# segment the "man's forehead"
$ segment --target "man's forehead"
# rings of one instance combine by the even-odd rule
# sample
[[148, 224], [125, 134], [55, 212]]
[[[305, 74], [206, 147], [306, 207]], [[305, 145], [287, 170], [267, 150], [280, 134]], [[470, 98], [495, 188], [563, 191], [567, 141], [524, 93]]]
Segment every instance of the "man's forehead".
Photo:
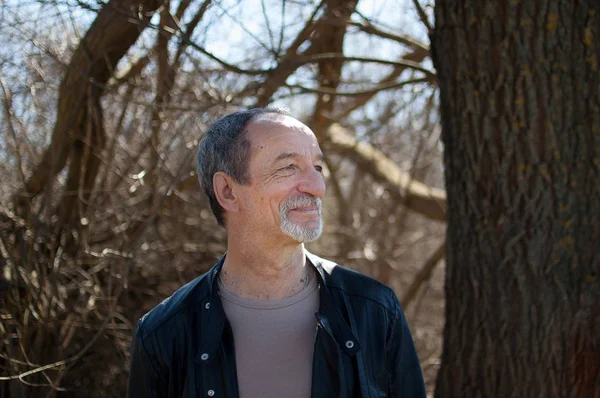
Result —
[[294, 118], [289, 116], [276, 114], [260, 115], [246, 126], [247, 132], [247, 136], [250, 140], [253, 146], [262, 146], [262, 144], [268, 142], [273, 143], [278, 141], [291, 139], [293, 140], [300, 139], [301, 141], [308, 142], [318, 147], [318, 143], [315, 134], [306, 125]]
[[304, 124], [298, 120], [290, 116], [276, 113], [264, 113], [253, 117], [247, 127], [249, 131], [261, 129], [276, 130], [295, 130], [304, 132], [313, 135], [312, 131]]
[[322, 155], [315, 135], [306, 125], [294, 118], [286, 115], [274, 114], [261, 114], [252, 120], [247, 126], [247, 133], [251, 143], [253, 158], [258, 155], [266, 161], [271, 162], [275, 159], [286, 154], [293, 154], [296, 158], [302, 154], [306, 154], [306, 150], [318, 156]]

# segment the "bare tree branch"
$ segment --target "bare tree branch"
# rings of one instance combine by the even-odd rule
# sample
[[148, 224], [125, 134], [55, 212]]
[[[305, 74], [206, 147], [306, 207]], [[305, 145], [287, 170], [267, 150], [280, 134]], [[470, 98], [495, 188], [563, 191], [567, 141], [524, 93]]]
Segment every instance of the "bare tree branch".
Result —
[[[340, 83], [342, 70], [344, 62], [341, 58], [319, 58], [318, 65], [319, 72], [317, 76], [318, 88], [322, 90], [329, 91], [329, 93], [322, 93], [318, 96], [311, 120], [310, 125], [316, 133], [320, 139], [329, 124], [329, 120], [336, 106], [336, 97], [335, 93]], [[346, 25], [335, 23], [349, 20], [351, 16], [354, 12], [357, 4], [357, 0], [351, 0], [344, 2], [337, 2], [335, 9], [337, 10], [336, 14], [326, 13], [322, 24], [322, 28], [316, 31], [312, 41], [311, 52], [318, 56], [325, 54], [337, 54], [343, 56], [343, 48], [344, 38], [347, 31]], [[300, 61], [307, 56], [300, 56], [295, 61]], [[313, 55], [308, 55], [308, 57], [313, 57]]]
[[429, 78], [420, 78], [418, 79], [414, 79], [398, 82], [383, 83], [371, 89], [359, 91], [350, 91], [344, 92], [333, 89], [321, 88], [310, 88], [299, 85], [285, 85], [288, 87], [298, 89], [302, 92], [307, 93], [314, 93], [331, 95], [352, 97], [353, 96], [360, 96], [374, 94], [387, 90], [400, 88], [406, 85], [425, 83], [429, 83]]
[[404, 60], [395, 61], [376, 58], [360, 57], [348, 57], [341, 53], [321, 53], [319, 54], [304, 56], [300, 56], [288, 62], [282, 64], [281, 66], [285, 68], [296, 68], [300, 66], [325, 60], [339, 60], [347, 62], [352, 62], [373, 63], [409, 68], [422, 73], [429, 77], [430, 81], [436, 81], [437, 78], [435, 72], [424, 67], [415, 62]]
[[178, 47], [172, 63], [173, 69], [177, 70], [179, 67], [181, 57], [186, 47], [190, 41], [193, 33], [199, 23], [211, 4], [213, 0], [205, 0], [190, 22], [186, 25], [185, 32], [178, 24], [178, 28], [181, 34], [181, 41]]
[[17, 170], [20, 178], [20, 182], [24, 184], [26, 180], [23, 168], [22, 161], [22, 157], [20, 151], [20, 147], [16, 132], [14, 126], [13, 122], [12, 99], [12, 95], [8, 88], [4, 82], [3, 78], [0, 75], [0, 87], [2, 88], [4, 96], [3, 107], [4, 112], [5, 116], [5, 120], [7, 124], [8, 130], [13, 140], [15, 148], [15, 156], [17, 163]]
[[[376, 93], [365, 93], [364, 95], [354, 98], [354, 100], [344, 106], [344, 109], [339, 112], [335, 115], [335, 120], [340, 120], [350, 114], [350, 113], [366, 104]], [[403, 59], [413, 62], [419, 63], [427, 57], [429, 53], [426, 51], [419, 49], [405, 55]], [[394, 70], [383, 79], [381, 85], [385, 82], [394, 81], [407, 69], [403, 66], [396, 66]]]
[[370, 34], [394, 41], [404, 45], [414, 50], [414, 51], [421, 50], [429, 52], [429, 47], [424, 43], [420, 41], [409, 36], [400, 35], [390, 32], [385, 31], [379, 28], [374, 25], [369, 21], [365, 19], [364, 23], [352, 21], [348, 22], [349, 26], [357, 27], [357, 28], [366, 33]]
[[414, 278], [411, 284], [402, 298], [401, 303], [404, 308], [407, 308], [417, 294], [423, 283], [430, 279], [437, 264], [443, 259], [445, 252], [445, 242], [443, 242], [433, 254], [427, 260]]
[[114, 73], [114, 76], [110, 78], [107, 84], [111, 89], [117, 88], [119, 84], [125, 82], [130, 81], [139, 76], [144, 69], [150, 62], [150, 57], [147, 53], [146, 55], [139, 57], [134, 56], [122, 69]]
[[[138, 38], [144, 26], [148, 24], [153, 13], [160, 5], [160, 0], [126, 1], [111, 0], [101, 10], [73, 55], [61, 84], [57, 109], [57, 117], [50, 145], [24, 187], [13, 196], [19, 208], [27, 207], [27, 201], [40, 193], [53, 177], [65, 166], [73, 145], [85, 135], [86, 118], [90, 117], [87, 112], [88, 98], [97, 105], [97, 110], [101, 111], [99, 99], [102, 94], [104, 85], [112, 75], [116, 64]], [[88, 179], [94, 179], [89, 174]]]
[[410, 209], [428, 218], [436, 221], [445, 222], [446, 195], [444, 190], [430, 187], [420, 182], [412, 180], [407, 173], [403, 172], [395, 163], [378, 150], [367, 143], [358, 141], [353, 137], [340, 124], [334, 124], [327, 130], [325, 147], [346, 156], [371, 175], [374, 179], [390, 186], [390, 194], [406, 205]]
[[416, 9], [420, 19], [427, 29], [429, 35], [433, 34], [433, 28], [430, 23], [425, 12], [421, 6], [419, 2], [419, 0], [413, 0], [413, 3]]
[[190, 40], [186, 40], [187, 44], [198, 51], [219, 64], [227, 70], [233, 72], [240, 74], [247, 75], [262, 75], [270, 71], [270, 69], [244, 69], [229, 63], [221, 59], [205, 49], [205, 48]]
[[[267, 104], [274, 93], [284, 84], [287, 79], [293, 72], [293, 70], [279, 68], [275, 68], [268, 72], [258, 91], [257, 99], [254, 106], [263, 107]], [[319, 25], [315, 21], [317, 14], [326, 4], [326, 0], [322, 0], [320, 4], [315, 8], [302, 29], [298, 34], [293, 42], [286, 51], [286, 52], [280, 60], [280, 64], [296, 56], [299, 48], [311, 35]]]

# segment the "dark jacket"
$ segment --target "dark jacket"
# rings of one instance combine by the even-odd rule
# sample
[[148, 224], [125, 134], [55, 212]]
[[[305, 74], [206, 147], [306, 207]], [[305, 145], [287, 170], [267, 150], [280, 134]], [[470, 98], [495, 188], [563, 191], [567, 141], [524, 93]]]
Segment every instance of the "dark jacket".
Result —
[[[392, 290], [371, 278], [318, 257], [307, 252], [307, 259], [315, 266], [319, 280], [320, 307], [316, 317], [316, 332], [313, 364], [312, 397], [386, 397], [425, 398], [423, 376], [410, 332], [398, 300]], [[133, 341], [128, 396], [132, 398], [151, 397], [238, 397], [237, 379], [232, 331], [224, 314], [217, 288], [216, 276], [223, 264], [224, 256], [209, 272], [195, 279], [181, 288], [139, 320]]]

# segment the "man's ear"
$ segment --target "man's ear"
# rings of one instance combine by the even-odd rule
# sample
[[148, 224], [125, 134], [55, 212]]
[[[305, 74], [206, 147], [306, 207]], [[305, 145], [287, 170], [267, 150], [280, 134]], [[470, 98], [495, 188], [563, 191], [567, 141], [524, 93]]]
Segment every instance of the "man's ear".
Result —
[[235, 183], [230, 176], [222, 172], [218, 172], [213, 175], [213, 185], [216, 198], [223, 209], [229, 212], [235, 212], [239, 211], [239, 204], [237, 194], [235, 190]]

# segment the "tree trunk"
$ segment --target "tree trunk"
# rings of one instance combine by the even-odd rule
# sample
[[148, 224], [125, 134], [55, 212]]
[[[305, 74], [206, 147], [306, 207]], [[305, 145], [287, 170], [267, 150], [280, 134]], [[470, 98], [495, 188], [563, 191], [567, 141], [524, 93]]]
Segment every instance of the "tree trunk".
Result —
[[[98, 153], [102, 151], [105, 141], [100, 100], [107, 82], [112, 75], [119, 61], [136, 41], [156, 10], [162, 4], [162, 0], [112, 0], [103, 6], [73, 55], [60, 85], [56, 119], [51, 142], [23, 188], [14, 195], [16, 208], [27, 214], [29, 201], [50, 185], [52, 180], [65, 166], [71, 157], [63, 201], [64, 214], [72, 214], [78, 199], [88, 199], [101, 163]], [[76, 197], [82, 191], [81, 198]]]
[[435, 9], [436, 25], [432, 39], [434, 60], [439, 78], [447, 194], [447, 222], [446, 321], [442, 359], [436, 389], [436, 397], [600, 397], [600, 76], [597, 69], [600, 56], [600, 7], [597, 0], [534, 0], [483, 2], [476, 0], [437, 0]]

